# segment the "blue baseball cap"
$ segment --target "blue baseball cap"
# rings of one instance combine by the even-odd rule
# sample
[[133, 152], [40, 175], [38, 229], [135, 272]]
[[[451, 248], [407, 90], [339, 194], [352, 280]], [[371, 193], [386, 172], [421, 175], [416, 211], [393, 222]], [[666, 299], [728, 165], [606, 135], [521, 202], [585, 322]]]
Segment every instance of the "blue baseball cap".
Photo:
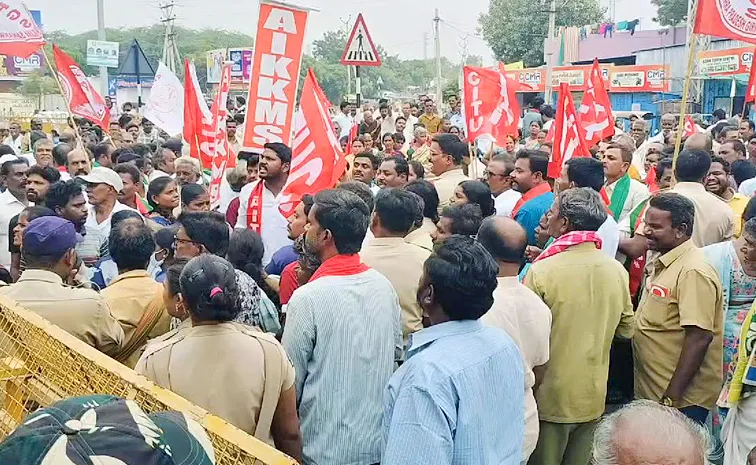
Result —
[[60, 257], [67, 251], [75, 247], [77, 243], [82, 241], [83, 237], [76, 232], [74, 224], [68, 220], [55, 216], [48, 216], [35, 219], [28, 224], [23, 233], [23, 248], [30, 254], [36, 256], [43, 256]]

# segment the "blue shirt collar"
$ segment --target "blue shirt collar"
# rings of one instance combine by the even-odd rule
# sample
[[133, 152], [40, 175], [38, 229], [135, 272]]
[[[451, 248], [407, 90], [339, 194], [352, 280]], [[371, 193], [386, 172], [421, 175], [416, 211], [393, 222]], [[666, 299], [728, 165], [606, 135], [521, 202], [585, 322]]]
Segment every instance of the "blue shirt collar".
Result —
[[474, 332], [482, 328], [483, 324], [478, 320], [457, 320], [453, 321], [449, 321], [422, 329], [409, 335], [409, 342], [407, 350], [407, 357], [408, 359], [422, 350], [427, 346], [436, 340], [445, 337]]

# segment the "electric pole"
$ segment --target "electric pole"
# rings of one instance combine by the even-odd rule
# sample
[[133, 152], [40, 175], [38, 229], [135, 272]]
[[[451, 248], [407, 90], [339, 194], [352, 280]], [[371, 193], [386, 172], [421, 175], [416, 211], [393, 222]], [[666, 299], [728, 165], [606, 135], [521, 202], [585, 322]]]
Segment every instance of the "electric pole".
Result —
[[435, 16], [433, 19], [434, 23], [435, 43], [436, 76], [436, 100], [437, 106], [440, 110], [440, 104], [442, 101], [442, 93], [441, 70], [441, 62], [440, 39], [440, 20], [438, 8], [435, 8]]
[[552, 98], [552, 85], [551, 85], [554, 57], [554, 48], [553, 44], [555, 36], [555, 26], [556, 4], [556, 0], [551, 0], [550, 5], [548, 31], [547, 48], [546, 52], [547, 56], [547, 63], [545, 87], [545, 101], [547, 104], [551, 104]]
[[[106, 39], [104, 12], [104, 0], [97, 0], [97, 11], [98, 33], [98, 40], [103, 41], [107, 40]], [[99, 66], [99, 73], [101, 82], [101, 86], [102, 95], [109, 95], [108, 76], [108, 70], [106, 66]]]
[[428, 48], [429, 36], [427, 32], [423, 32], [423, 54], [424, 60], [428, 60]]
[[[351, 15], [349, 15], [346, 20], [339, 18], [344, 26], [347, 42], [350, 31]], [[351, 75], [350, 66], [346, 66], [347, 82], [347, 95], [351, 94]]]
[[172, 1], [169, 3], [161, 4], [159, 7], [161, 10], [163, 17], [161, 21], [166, 25], [164, 40], [164, 44], [162, 57], [162, 61], [174, 74], [178, 68], [179, 59], [179, 54], [177, 44], [176, 35], [174, 31], [174, 24], [176, 17], [173, 11], [176, 4]]

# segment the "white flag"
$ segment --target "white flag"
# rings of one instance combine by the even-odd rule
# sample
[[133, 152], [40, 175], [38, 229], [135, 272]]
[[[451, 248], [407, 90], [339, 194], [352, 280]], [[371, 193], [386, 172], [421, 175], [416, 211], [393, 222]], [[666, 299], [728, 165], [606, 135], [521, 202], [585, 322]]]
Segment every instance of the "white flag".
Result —
[[150, 94], [149, 99], [143, 112], [143, 116], [153, 122], [158, 127], [173, 136], [183, 133], [184, 111], [184, 89], [178, 77], [164, 64], [160, 62]]

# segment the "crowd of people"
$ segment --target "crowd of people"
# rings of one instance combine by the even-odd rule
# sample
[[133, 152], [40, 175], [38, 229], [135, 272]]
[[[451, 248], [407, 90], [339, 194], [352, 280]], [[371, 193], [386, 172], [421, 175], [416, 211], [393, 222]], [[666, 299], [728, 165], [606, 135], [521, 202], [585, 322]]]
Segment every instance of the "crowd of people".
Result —
[[[384, 102], [360, 110], [344, 101], [333, 123], [350, 162], [337, 187], [304, 196], [289, 218], [279, 208], [293, 158], [290, 146], [269, 142], [260, 154], [236, 148], [237, 166], [226, 173], [219, 207], [211, 209], [205, 173], [181, 144], [135, 113], [122, 113], [106, 135], [82, 120], [53, 139], [33, 120], [30, 134], [12, 130], [10, 144], [0, 146], [0, 277], [5, 283], [0, 292], [95, 348], [305, 464], [524, 464], [703, 463], [711, 450], [719, 450], [726, 465], [742, 465], [756, 444], [756, 375], [753, 371], [756, 281], [756, 139], [753, 121], [725, 119], [687, 138], [678, 156], [673, 158], [676, 117], [663, 115], [660, 132], [652, 137], [643, 119], [566, 163], [558, 179], [548, 177], [551, 144], [546, 140], [554, 109], [534, 98], [522, 119], [522, 129], [501, 148], [471, 144], [465, 137], [459, 99], [451, 96], [449, 113], [441, 117], [434, 101]], [[229, 140], [236, 145], [243, 118], [238, 111], [228, 123]], [[29, 154], [15, 139], [29, 136]]]

